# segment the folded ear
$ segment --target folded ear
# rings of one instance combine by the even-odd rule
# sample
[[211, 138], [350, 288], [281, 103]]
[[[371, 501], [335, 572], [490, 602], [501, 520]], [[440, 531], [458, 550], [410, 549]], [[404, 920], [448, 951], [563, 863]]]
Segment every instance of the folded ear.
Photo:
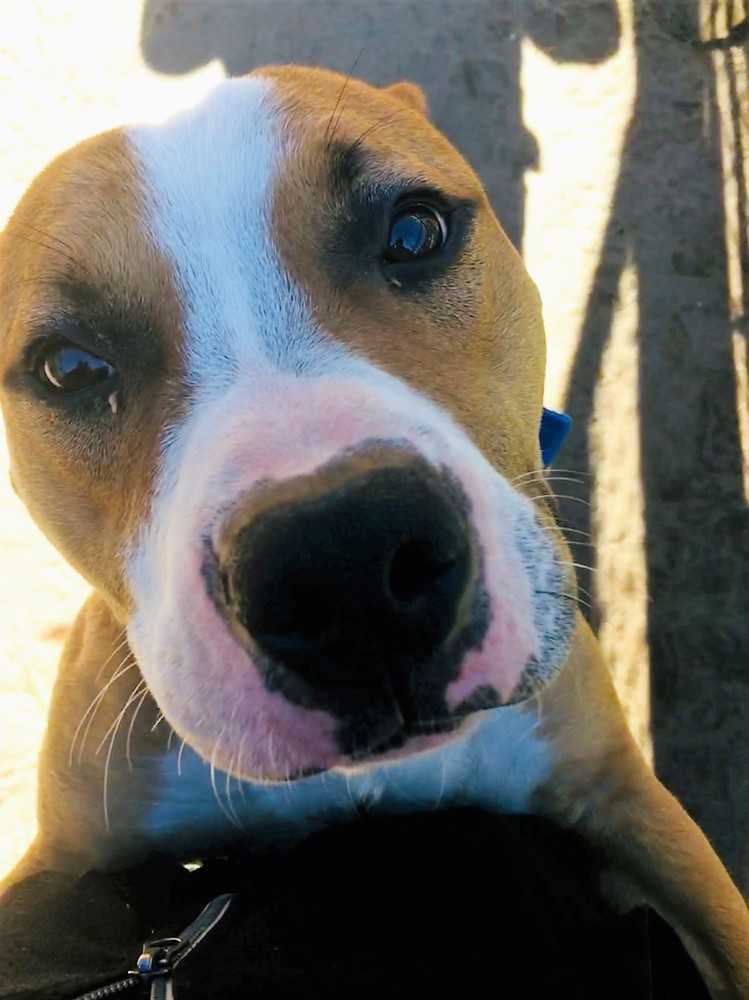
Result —
[[384, 92], [405, 105], [427, 117], [429, 113], [428, 104], [425, 94], [418, 85], [409, 81], [400, 81], [383, 88]]

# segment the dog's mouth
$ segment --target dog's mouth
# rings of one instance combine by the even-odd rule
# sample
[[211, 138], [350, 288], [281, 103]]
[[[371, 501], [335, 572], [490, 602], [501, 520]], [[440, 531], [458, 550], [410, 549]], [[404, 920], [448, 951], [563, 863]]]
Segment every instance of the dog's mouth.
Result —
[[454, 738], [477, 713], [498, 707], [501, 702], [495, 689], [487, 685], [476, 689], [472, 695], [452, 711], [439, 716], [412, 714], [408, 718], [399, 710], [379, 718], [373, 728], [381, 734], [375, 737], [368, 735], [366, 725], [360, 717], [353, 718], [341, 727], [348, 760], [353, 764], [391, 759], [410, 747], [414, 750], [435, 748]]
[[341, 722], [340, 731], [345, 732], [348, 743], [345, 753], [332, 765], [308, 766], [286, 774], [286, 780], [294, 781], [315, 776], [330, 770], [354, 773], [364, 768], [386, 765], [412, 755], [436, 750], [461, 737], [482, 712], [498, 707], [500, 700], [495, 690], [488, 686], [479, 690], [455, 711], [440, 718], [416, 718], [406, 721], [398, 710], [387, 716], [381, 716], [376, 722], [369, 725], [358, 716]]

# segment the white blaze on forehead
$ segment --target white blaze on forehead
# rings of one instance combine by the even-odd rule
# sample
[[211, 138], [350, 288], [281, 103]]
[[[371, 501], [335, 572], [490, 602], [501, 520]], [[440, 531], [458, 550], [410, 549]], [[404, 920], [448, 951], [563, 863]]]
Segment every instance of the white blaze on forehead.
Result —
[[274, 246], [271, 228], [272, 200], [275, 180], [283, 168], [282, 116], [274, 101], [274, 84], [267, 79], [255, 77], [222, 82], [202, 103], [161, 125], [133, 127], [126, 134], [134, 149], [143, 184], [148, 216], [145, 222], [155, 246], [171, 262], [184, 318], [184, 351], [187, 381], [205, 391], [220, 391], [240, 373], [251, 375], [269, 367], [302, 372], [322, 367], [334, 348], [331, 342], [324, 343], [315, 330], [301, 292], [284, 271]]

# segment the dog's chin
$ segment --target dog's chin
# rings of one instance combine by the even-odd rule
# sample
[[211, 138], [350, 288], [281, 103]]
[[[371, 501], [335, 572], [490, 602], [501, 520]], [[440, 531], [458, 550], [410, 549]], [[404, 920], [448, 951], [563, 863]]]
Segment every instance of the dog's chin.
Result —
[[275, 752], [277, 767], [269, 766], [267, 760], [257, 767], [237, 766], [238, 754], [229, 752], [217, 754], [213, 751], [210, 761], [199, 745], [187, 738], [186, 743], [209, 763], [239, 781], [265, 785], [289, 784], [329, 772], [354, 774], [382, 767], [393, 766], [420, 755], [437, 751], [451, 743], [464, 738], [479, 721], [482, 711], [464, 711], [459, 714], [441, 719], [420, 727], [421, 731], [410, 731], [404, 728], [396, 730], [386, 739], [362, 744], [351, 752], [338, 754], [323, 761], [299, 761], [298, 756], [292, 765], [290, 755], [287, 760], [282, 744], [276, 745]]

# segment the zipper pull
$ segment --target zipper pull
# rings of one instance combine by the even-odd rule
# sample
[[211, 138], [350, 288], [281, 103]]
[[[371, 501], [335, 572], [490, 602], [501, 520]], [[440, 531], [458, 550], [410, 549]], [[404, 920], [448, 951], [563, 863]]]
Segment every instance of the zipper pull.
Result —
[[210, 901], [179, 937], [166, 937], [146, 942], [136, 964], [136, 968], [129, 971], [125, 977], [77, 996], [74, 1000], [105, 1000], [136, 987], [150, 984], [150, 1000], [171, 1000], [174, 996], [172, 973], [177, 966], [217, 925], [237, 898], [237, 894], [224, 894]]
[[135, 969], [130, 971], [129, 975], [140, 977], [150, 983], [150, 1000], [172, 1000], [173, 994], [172, 974], [181, 961], [188, 956], [215, 927], [225, 915], [236, 898], [236, 894], [224, 894], [215, 898], [207, 904], [195, 919], [179, 936], [154, 939], [144, 943], [142, 952], [137, 961]]
[[144, 943], [142, 952], [137, 961], [135, 970], [130, 970], [130, 975], [138, 976], [141, 981], [150, 982], [149, 1000], [170, 1000], [173, 996], [172, 969], [172, 955], [182, 943], [181, 937], [167, 937], [149, 941]]

